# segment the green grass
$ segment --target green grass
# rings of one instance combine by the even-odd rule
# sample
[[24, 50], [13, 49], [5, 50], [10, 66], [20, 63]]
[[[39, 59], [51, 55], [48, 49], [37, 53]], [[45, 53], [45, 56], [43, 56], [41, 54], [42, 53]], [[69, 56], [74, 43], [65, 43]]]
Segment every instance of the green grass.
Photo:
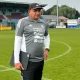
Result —
[[[51, 40], [50, 44], [51, 42], [49, 56], [48, 60], [49, 59], [53, 58], [54, 59], [46, 62], [45, 63], [43, 73], [43, 77], [46, 78], [50, 79], [53, 80], [80, 80], [80, 29], [49, 29], [49, 32]], [[0, 65], [3, 65], [7, 67], [12, 68], [9, 64], [11, 54], [13, 49], [14, 41], [14, 37], [15, 31], [0, 31]], [[19, 73], [15, 71], [3, 71], [5, 72], [0, 72], [0, 80], [21, 80], [20, 77], [20, 73]], [[6, 70], [5, 69], [4, 67], [0, 67], [0, 71], [2, 70]], [[69, 50], [70, 48], [70, 51], [65, 55], [64, 55], [63, 54]], [[54, 58], [57, 57], [60, 55], [63, 55], [63, 56], [62, 56], [58, 58]], [[46, 80], [48, 80], [46, 79], [44, 79]]]

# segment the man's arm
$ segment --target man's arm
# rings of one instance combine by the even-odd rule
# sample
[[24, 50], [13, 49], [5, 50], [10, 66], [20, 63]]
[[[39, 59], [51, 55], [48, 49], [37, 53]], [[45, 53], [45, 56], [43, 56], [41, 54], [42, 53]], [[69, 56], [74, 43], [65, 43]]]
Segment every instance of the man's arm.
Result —
[[22, 19], [20, 20], [19, 21], [16, 27], [15, 37], [14, 46], [14, 60], [15, 68], [18, 69], [23, 69], [23, 67], [19, 60], [19, 57], [21, 45], [23, 33], [23, 28]]
[[50, 43], [50, 38], [49, 34], [46, 36], [44, 36], [44, 43], [45, 47], [44, 52], [44, 60], [47, 60], [48, 56], [49, 49]]
[[50, 38], [49, 33], [46, 37], [45, 35], [44, 38], [45, 49], [49, 51], [50, 43]]

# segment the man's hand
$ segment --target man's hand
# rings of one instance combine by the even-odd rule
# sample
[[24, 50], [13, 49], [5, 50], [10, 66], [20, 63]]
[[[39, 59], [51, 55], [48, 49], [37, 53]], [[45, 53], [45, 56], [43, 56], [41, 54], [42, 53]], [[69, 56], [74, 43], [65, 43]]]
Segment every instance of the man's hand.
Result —
[[44, 60], [47, 60], [48, 58], [48, 50], [45, 49], [44, 52]]
[[15, 63], [15, 68], [18, 70], [24, 70], [24, 69], [21, 63]]

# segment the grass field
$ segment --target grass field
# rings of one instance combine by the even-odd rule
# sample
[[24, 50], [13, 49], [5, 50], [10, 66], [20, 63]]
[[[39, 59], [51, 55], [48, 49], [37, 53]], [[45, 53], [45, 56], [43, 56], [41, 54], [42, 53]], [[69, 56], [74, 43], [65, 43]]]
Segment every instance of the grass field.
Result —
[[[80, 80], [80, 29], [49, 29], [50, 39], [51, 37], [51, 42], [49, 56], [48, 61], [45, 62], [45, 64], [43, 74], [43, 80]], [[16, 32], [12, 31], [0, 31], [0, 80], [21, 80], [20, 74], [21, 73], [15, 70], [10, 70], [13, 69], [9, 64], [11, 54], [13, 49], [14, 39], [14, 33]]]

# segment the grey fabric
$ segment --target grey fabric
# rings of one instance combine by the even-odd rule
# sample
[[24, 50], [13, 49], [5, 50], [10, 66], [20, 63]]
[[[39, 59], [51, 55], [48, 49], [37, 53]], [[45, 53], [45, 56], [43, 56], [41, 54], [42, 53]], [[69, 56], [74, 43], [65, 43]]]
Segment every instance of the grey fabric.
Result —
[[[25, 71], [27, 68], [28, 63], [29, 59], [29, 54], [28, 54], [24, 52], [20, 51], [20, 56], [19, 54], [20, 58], [21, 59], [19, 59], [22, 64], [24, 68]], [[10, 64], [12, 66], [14, 66], [14, 50], [11, 57]]]
[[47, 36], [48, 34], [48, 27], [44, 22], [44, 21], [40, 19], [36, 21], [35, 20], [31, 20], [28, 16], [27, 18], [24, 18], [19, 21], [17, 27], [19, 28], [16, 28], [16, 36], [22, 36], [24, 34], [26, 45], [26, 49], [28, 54], [30, 54], [30, 61], [37, 62], [43, 60], [44, 48], [44, 36]]
[[18, 36], [22, 37], [23, 35], [23, 28], [24, 30], [23, 26], [24, 22], [23, 24], [22, 18], [21, 21], [20, 19], [16, 27], [16, 31], [15, 35]]

